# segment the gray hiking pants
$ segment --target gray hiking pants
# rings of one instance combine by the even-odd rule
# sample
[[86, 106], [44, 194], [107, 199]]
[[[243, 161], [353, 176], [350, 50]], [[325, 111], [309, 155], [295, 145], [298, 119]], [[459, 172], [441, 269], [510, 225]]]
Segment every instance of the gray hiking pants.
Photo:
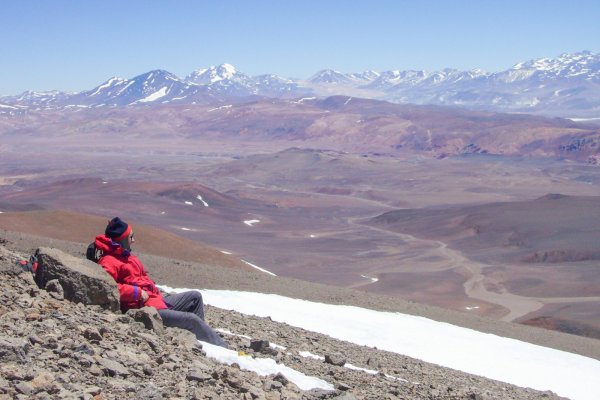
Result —
[[164, 309], [158, 310], [165, 326], [181, 328], [190, 331], [195, 334], [196, 339], [227, 348], [227, 345], [215, 331], [205, 323], [202, 296], [199, 291], [188, 291], [182, 293], [165, 296], [164, 300], [169, 309]]

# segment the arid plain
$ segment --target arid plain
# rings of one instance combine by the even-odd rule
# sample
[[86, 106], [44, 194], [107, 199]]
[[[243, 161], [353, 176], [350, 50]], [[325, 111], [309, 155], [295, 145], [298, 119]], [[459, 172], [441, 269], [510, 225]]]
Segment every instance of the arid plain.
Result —
[[[249, 110], [210, 121], [215, 126], [205, 134], [191, 133], [193, 123], [175, 129], [172, 122], [164, 122], [151, 113], [86, 119], [77, 115], [39, 115], [17, 121], [2, 117], [0, 154], [0, 228], [35, 233], [38, 228], [16, 211], [36, 210], [70, 210], [103, 217], [118, 216], [174, 233], [182, 238], [210, 245], [226, 255], [282, 276], [379, 293], [474, 314], [535, 325], [600, 338], [600, 168], [573, 157], [566, 159], [544, 153], [532, 129], [539, 133], [540, 128], [529, 119], [523, 128], [523, 116], [507, 123], [507, 117], [492, 116], [503, 125], [504, 139], [475, 154], [450, 149], [482, 148], [492, 134], [478, 142], [470, 132], [480, 132], [474, 122], [465, 127], [464, 137], [451, 133], [441, 134], [433, 122], [420, 135], [430, 146], [419, 142], [418, 149], [388, 143], [387, 136], [365, 137], [362, 130], [345, 135], [349, 116], [327, 110], [329, 125], [320, 132], [295, 126], [302, 123], [297, 115], [282, 117], [289, 130], [278, 131], [273, 117], [258, 128]], [[546, 144], [556, 141], [560, 131], [567, 135], [598, 132], [594, 126], [540, 119], [546, 126]], [[56, 212], [55, 227], [69, 217]], [[491, 133], [490, 119], [481, 124], [481, 129]], [[454, 122], [463, 117], [442, 109]], [[180, 124], [185, 113], [172, 110]], [[310, 110], [301, 114], [307, 121], [314, 117]], [[488, 154], [502, 148], [511, 150], [499, 155]], [[256, 136], [268, 124], [270, 134]], [[235, 136], [222, 132], [235, 125]], [[524, 142], [528, 134], [538, 147]], [[141, 246], [145, 240], [142, 233], [136, 239]], [[81, 237], [80, 242], [89, 242], [93, 237]], [[301, 138], [293, 130], [305, 132]]]

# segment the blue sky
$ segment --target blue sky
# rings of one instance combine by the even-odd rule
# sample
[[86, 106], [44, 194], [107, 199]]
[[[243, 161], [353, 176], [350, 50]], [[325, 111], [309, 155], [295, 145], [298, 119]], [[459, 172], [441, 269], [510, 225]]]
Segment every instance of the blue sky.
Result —
[[195, 69], [228, 62], [242, 72], [252, 75], [274, 73], [284, 77], [306, 78], [321, 69], [332, 68], [346, 73], [365, 70], [418, 69], [434, 70], [449, 67], [460, 69], [480, 68], [489, 71], [503, 70], [520, 61], [584, 50], [600, 52], [600, 0], [531, 0], [477, 1], [455, 0], [422, 1], [384, 0], [356, 1], [350, 0], [212, 1], [104, 0], [100, 1], [64, 0], [3, 0], [0, 9], [0, 26], [2, 57], [0, 65], [0, 95], [16, 94], [26, 90], [58, 90], [77, 91], [90, 89], [113, 76], [129, 78], [153, 69], [165, 69], [183, 77]]

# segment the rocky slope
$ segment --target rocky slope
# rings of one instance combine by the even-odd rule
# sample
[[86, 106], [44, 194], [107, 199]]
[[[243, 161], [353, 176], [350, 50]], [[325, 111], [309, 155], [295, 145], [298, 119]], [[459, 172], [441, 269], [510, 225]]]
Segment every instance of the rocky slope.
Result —
[[238, 365], [226, 366], [206, 357], [201, 345], [186, 331], [156, 327], [151, 331], [129, 314], [112, 313], [97, 306], [86, 306], [66, 300], [61, 292], [38, 289], [30, 273], [22, 272], [13, 261], [25, 255], [15, 251], [19, 244], [0, 238], [0, 398], [73, 399], [153, 398], [187, 399], [191, 398], [258, 399], [433, 399], [521, 399], [558, 398], [553, 394], [525, 389], [429, 364], [403, 356], [351, 344], [266, 319], [247, 316], [234, 312], [207, 306], [207, 323], [222, 330], [231, 347], [252, 357], [270, 358], [306, 374], [330, 382], [336, 389], [332, 391], [315, 390], [302, 391], [282, 375], [262, 376], [240, 369]]

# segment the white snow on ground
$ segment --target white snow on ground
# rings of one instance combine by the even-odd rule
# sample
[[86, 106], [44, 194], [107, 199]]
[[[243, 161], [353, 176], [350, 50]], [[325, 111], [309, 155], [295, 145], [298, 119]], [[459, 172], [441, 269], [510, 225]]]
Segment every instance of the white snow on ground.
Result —
[[[216, 328], [215, 331], [223, 333], [227, 335], [229, 335], [244, 338], [250, 340], [254, 339], [253, 338], [249, 336], [245, 335], [232, 333], [232, 332], [226, 329], [218, 328]], [[269, 342], [269, 347], [270, 347], [281, 350], [286, 350], [286, 347], [276, 344], [272, 342]]]
[[359, 275], [362, 277], [366, 279], [368, 279], [373, 283], [378, 282], [379, 280], [378, 278], [366, 276], [367, 275]]
[[166, 214], [166, 212], [164, 211], [162, 211], [161, 214], [162, 215]]
[[319, 388], [327, 390], [334, 390], [334, 386], [325, 381], [315, 377], [308, 376], [282, 364], [277, 364], [274, 359], [266, 358], [254, 358], [247, 356], [241, 356], [235, 351], [202, 342], [202, 347], [207, 356], [215, 359], [220, 362], [230, 365], [237, 363], [242, 370], [246, 370], [253, 371], [261, 376], [281, 373], [288, 379], [294, 383], [302, 390], [309, 390], [315, 388]]
[[[600, 398], [600, 361], [587, 357], [456, 326], [421, 317], [389, 312], [381, 312], [350, 306], [334, 305], [312, 302], [270, 294], [219, 290], [203, 290], [202, 294], [206, 304], [247, 314], [265, 317], [350, 342], [401, 354], [432, 363], [524, 387], [529, 387], [539, 390], [550, 390], [561, 396], [584, 400], [596, 400]], [[175, 291], [184, 291], [189, 289], [178, 289]]]
[[575, 122], [580, 122], [591, 121], [600, 120], [600, 118], [568, 118], [571, 120]]
[[221, 250], [222, 253], [227, 255], [231, 255], [232, 253], [228, 251]]
[[378, 373], [378, 371], [374, 370], [372, 370], [356, 366], [353, 366], [355, 365], [349, 363], [345, 363], [344, 366], [346, 368], [353, 370], [365, 372], [369, 374], [373, 374], [373, 375]]
[[481, 307], [477, 306], [466, 306], [465, 309], [467, 310], [471, 310], [478, 309]]
[[310, 234], [309, 237], [312, 238], [316, 238], [316, 235], [312, 234]]
[[245, 220], [244, 223], [245, 224], [249, 226], [254, 226], [252, 225], [260, 222], [260, 220], [254, 219], [252, 220]]
[[194, 204], [190, 201], [185, 201], [185, 204], [188, 205], [192, 205]]
[[200, 194], [195, 197], [203, 203], [205, 207], [209, 207], [208, 203], [207, 202], [203, 200], [202, 196]]
[[316, 355], [310, 352], [306, 351], [299, 351], [299, 355], [306, 358], [310, 358], [323, 361], [324, 359], [325, 361], [325, 357]]
[[181, 230], [187, 231], [191, 231], [191, 229], [190, 228], [182, 227], [181, 226]]
[[223, 333], [227, 335], [229, 335], [244, 338], [249, 340], [253, 339], [250, 336], [238, 334], [235, 334], [228, 330], [220, 328], [216, 328], [215, 331]]
[[242, 259], [241, 261], [250, 266], [261, 271], [273, 276], [277, 276], [277, 275], [267, 270], [257, 266], [249, 262]]
[[138, 100], [138, 102], [151, 102], [163, 97], [167, 94], [167, 87], [164, 87], [159, 90], [155, 92], [143, 99]]
[[304, 102], [305, 101], [310, 100], [314, 100], [317, 98], [315, 97], [305, 97], [307, 98], [302, 98], [297, 101], [291, 101], [291, 103], [300, 104]]
[[18, 110], [18, 108], [16, 107], [3, 104], [0, 104], [0, 108], [5, 108], [14, 110]]
[[107, 181], [103, 181], [102, 184], [108, 184], [108, 182]]
[[232, 105], [223, 105], [225, 106], [221, 106], [216, 108], [209, 109], [208, 112], [211, 112], [223, 109], [227, 109], [232, 108]]
[[270, 342], [269, 343], [269, 347], [271, 347], [276, 349], [281, 350], [283, 351], [287, 349], [285, 346], [283, 346]]
[[347, 105], [352, 99], [352, 97], [350, 97], [345, 101], [344, 105]]
[[1, 211], [0, 210], [0, 214], [3, 214], [5, 212]]

